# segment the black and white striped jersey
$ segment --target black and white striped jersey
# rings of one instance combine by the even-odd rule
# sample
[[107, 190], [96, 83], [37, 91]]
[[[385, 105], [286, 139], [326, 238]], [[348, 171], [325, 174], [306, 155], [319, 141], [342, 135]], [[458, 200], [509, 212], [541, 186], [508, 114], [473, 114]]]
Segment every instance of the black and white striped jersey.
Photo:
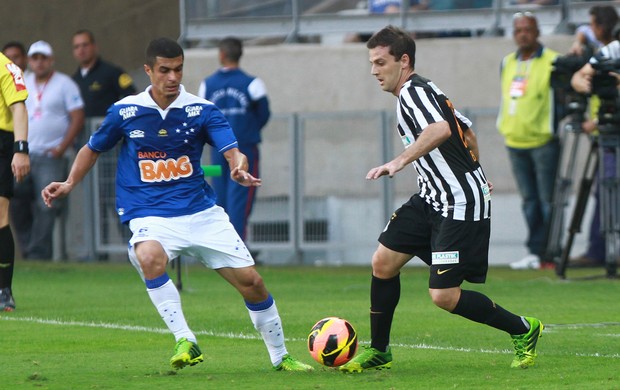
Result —
[[443, 144], [412, 163], [418, 174], [419, 195], [444, 217], [456, 220], [473, 221], [490, 218], [490, 193], [487, 180], [479, 163], [468, 147], [464, 135], [464, 131], [470, 131], [471, 121], [455, 109], [450, 101], [433, 82], [414, 73], [401, 89], [398, 100], [397, 113], [399, 134], [406, 148], [412, 145], [428, 125], [437, 122], [448, 121], [452, 134]]

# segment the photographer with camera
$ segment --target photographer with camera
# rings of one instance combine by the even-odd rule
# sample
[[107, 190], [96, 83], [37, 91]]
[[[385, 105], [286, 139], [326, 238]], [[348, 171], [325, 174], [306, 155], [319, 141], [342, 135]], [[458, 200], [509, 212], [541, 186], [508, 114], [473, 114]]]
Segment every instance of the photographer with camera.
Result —
[[592, 88], [591, 81], [596, 72], [592, 65], [611, 60], [620, 59], [620, 43], [614, 35], [614, 31], [619, 19], [615, 7], [611, 6], [594, 6], [589, 11], [591, 20], [590, 24], [597, 40], [601, 42], [604, 46], [590, 60], [588, 64], [586, 64], [578, 71], [574, 75], [571, 81], [571, 85], [576, 91], [584, 94], [588, 94], [592, 93]]
[[617, 22], [618, 18], [615, 8], [612, 6], [594, 6], [589, 9], [590, 20], [589, 24], [579, 26], [575, 33], [575, 39], [570, 49], [569, 54], [580, 56], [584, 55], [589, 50], [597, 51], [602, 47], [612, 41], [612, 31]]
[[[597, 72], [596, 67], [600, 67], [604, 64], [608, 64], [610, 60], [620, 59], [620, 45], [613, 33], [619, 19], [617, 12], [613, 6], [593, 6], [590, 11], [592, 29], [596, 37], [604, 46], [579, 70], [572, 76], [571, 85], [576, 92], [589, 95], [595, 93], [590, 100], [590, 118], [582, 123], [583, 131], [590, 134], [598, 134], [598, 119], [597, 115], [600, 105], [599, 96], [602, 92], [605, 96], [610, 94], [609, 87], [602, 91], [593, 91], [592, 84], [593, 78]], [[569, 266], [574, 267], [599, 267], [604, 265], [606, 249], [605, 239], [601, 233], [599, 182], [594, 193], [595, 205], [589, 232], [587, 249], [585, 253], [575, 258], [570, 259]], [[615, 95], [615, 81], [611, 79], [612, 92], [612, 100]], [[606, 164], [614, 164], [613, 160], [604, 162]], [[605, 76], [610, 72], [603, 71]], [[606, 84], [610, 84], [609, 79]]]

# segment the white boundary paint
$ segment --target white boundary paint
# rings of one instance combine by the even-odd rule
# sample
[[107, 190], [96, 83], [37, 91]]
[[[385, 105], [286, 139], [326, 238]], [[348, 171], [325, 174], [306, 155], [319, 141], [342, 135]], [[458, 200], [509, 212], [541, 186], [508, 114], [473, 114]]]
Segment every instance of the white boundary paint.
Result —
[[[164, 328], [156, 328], [140, 326], [96, 322], [68, 321], [57, 319], [50, 319], [30, 317], [13, 317], [1, 316], [0, 320], [44, 324], [48, 325], [69, 326], [142, 332], [162, 334], [170, 334], [169, 330]], [[477, 349], [471, 348], [438, 346], [426, 344], [405, 344], [397, 343], [391, 345], [403, 348], [418, 349], [465, 352], [471, 352], [495, 354], [511, 354], [515, 352], [507, 349], [502, 350], [496, 349]], [[577, 324], [545, 324], [545, 333], [554, 333], [566, 330], [570, 330], [588, 328], [603, 328], [620, 326], [619, 322], [603, 322], [605, 323]], [[216, 332], [208, 330], [193, 331], [195, 335], [200, 335], [232, 339], [261, 340], [259, 334], [249, 334], [226, 332]], [[613, 359], [620, 359], [620, 353], [610, 354], [588, 353], [583, 353], [575, 352], [574, 354], [564, 353], [560, 353], [556, 355], [572, 355], [580, 357], [591, 357]], [[620, 333], [611, 333], [607, 334], [597, 335], [603, 337], [620, 337]], [[292, 338], [287, 338], [287, 341], [305, 342], [305, 339]], [[368, 342], [360, 341], [361, 344], [368, 344]]]

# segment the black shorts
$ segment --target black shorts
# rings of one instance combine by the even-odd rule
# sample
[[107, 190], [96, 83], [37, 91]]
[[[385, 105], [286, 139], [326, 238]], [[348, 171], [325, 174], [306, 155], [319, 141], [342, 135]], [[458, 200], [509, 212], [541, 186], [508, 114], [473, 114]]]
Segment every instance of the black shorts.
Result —
[[379, 242], [387, 248], [399, 252], [417, 256], [430, 266], [429, 287], [437, 289], [456, 287], [461, 285], [465, 281], [473, 283], [485, 283], [488, 267], [488, 255], [490, 232], [490, 218], [479, 221], [460, 221], [445, 218], [416, 194], [411, 199], [394, 212], [388, 224], [379, 237]]
[[0, 130], [0, 197], [12, 198], [13, 194], [13, 188], [14, 178], [11, 167], [13, 156], [14, 134], [15, 133], [2, 130]]

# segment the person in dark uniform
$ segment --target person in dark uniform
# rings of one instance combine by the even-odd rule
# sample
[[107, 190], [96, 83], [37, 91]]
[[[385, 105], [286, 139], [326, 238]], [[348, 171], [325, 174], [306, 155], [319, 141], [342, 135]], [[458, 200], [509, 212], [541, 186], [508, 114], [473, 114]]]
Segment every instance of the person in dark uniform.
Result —
[[[259, 78], [248, 74], [240, 68], [240, 61], [243, 51], [242, 41], [233, 37], [229, 37], [222, 40], [218, 45], [221, 68], [204, 80], [199, 87], [198, 95], [214, 103], [223, 113], [230, 124], [239, 142], [239, 149], [247, 156], [249, 164], [249, 171], [252, 175], [259, 176], [259, 162], [260, 158], [259, 145], [262, 139], [261, 133], [270, 116], [269, 102], [265, 83]], [[248, 221], [255, 201], [256, 187], [247, 187], [241, 186], [231, 180], [228, 170], [228, 164], [223, 156], [218, 153], [211, 153], [211, 164], [222, 166], [222, 176], [212, 178], [212, 184], [217, 196], [217, 203], [225, 209], [230, 218], [231, 222], [242, 239], [247, 239], [246, 233]]]
[[371, 345], [353, 359], [340, 367], [340, 371], [350, 373], [391, 367], [392, 355], [389, 344], [393, 316], [400, 297], [400, 269], [416, 255], [429, 266], [429, 293], [434, 304], [440, 308], [475, 322], [482, 323], [511, 335], [516, 354], [510, 367], [526, 368], [534, 364], [537, 341], [544, 327], [538, 319], [516, 315], [503, 308], [480, 292], [460, 288], [463, 282], [484, 283], [487, 275], [490, 231], [491, 183], [487, 181], [479, 161], [477, 142], [470, 120], [454, 109], [452, 103], [434, 83], [415, 72], [415, 42], [407, 32], [392, 26], [388, 26], [372, 36], [367, 44], [372, 75], [376, 78], [381, 89], [397, 97], [398, 133], [406, 149], [389, 162], [371, 169], [365, 177], [369, 180], [375, 180], [383, 176], [391, 177], [411, 164], [417, 172], [419, 192], [413, 196], [395, 212], [379, 237], [379, 245], [372, 258], [372, 276], [370, 288], [370, 323]]
[[[131, 76], [118, 66], [104, 60], [100, 57], [94, 35], [90, 30], [82, 29], [74, 33], [72, 40], [73, 56], [80, 65], [72, 77], [78, 85], [85, 105], [85, 115], [87, 120], [98, 117], [104, 117], [109, 107], [121, 98], [137, 93]], [[103, 243], [108, 243], [110, 239], [109, 225], [116, 219], [109, 216], [115, 208], [115, 200], [114, 189], [111, 183], [116, 167], [113, 156], [107, 156], [101, 160], [100, 169], [101, 173], [99, 191], [102, 222], [101, 226]], [[119, 227], [124, 239], [129, 239], [130, 233], [125, 226]], [[85, 138], [78, 141], [80, 145], [84, 144], [90, 135], [88, 131], [82, 133]], [[103, 253], [98, 259], [106, 260], [107, 256]]]
[[105, 116], [108, 109], [113, 103], [126, 96], [135, 94], [136, 90], [131, 77], [121, 68], [100, 58], [93, 33], [88, 30], [80, 30], [73, 34], [72, 46], [74, 58], [79, 62], [79, 67], [72, 77], [79, 85], [85, 105], [85, 111], [86, 117], [92, 117]]

